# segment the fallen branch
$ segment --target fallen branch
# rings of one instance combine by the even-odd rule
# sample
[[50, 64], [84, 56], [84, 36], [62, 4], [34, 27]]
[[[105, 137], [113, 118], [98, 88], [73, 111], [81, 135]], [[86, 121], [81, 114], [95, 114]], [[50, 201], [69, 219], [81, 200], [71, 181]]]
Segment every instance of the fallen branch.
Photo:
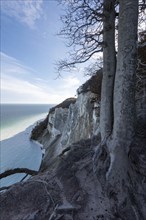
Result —
[[0, 179], [4, 178], [10, 175], [12, 175], [18, 173], [25, 173], [29, 175], [34, 175], [38, 174], [38, 171], [32, 170], [25, 168], [13, 168], [15, 169], [11, 169], [4, 172], [0, 174]]
[[1, 191], [9, 189], [11, 186], [7, 186], [5, 187], [1, 187], [0, 190]]

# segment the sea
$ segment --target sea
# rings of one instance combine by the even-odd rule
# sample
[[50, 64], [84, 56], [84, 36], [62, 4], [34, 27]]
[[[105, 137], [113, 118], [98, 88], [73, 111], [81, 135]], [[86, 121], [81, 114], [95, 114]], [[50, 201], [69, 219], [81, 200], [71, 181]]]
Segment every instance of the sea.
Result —
[[[7, 170], [17, 168], [28, 168], [34, 170], [39, 170], [43, 155], [42, 150], [43, 146], [41, 146], [38, 142], [30, 140], [30, 135], [33, 128], [38, 122], [44, 119], [47, 115], [49, 110], [53, 105], [45, 104], [1, 104], [0, 109], [0, 139], [1, 137], [0, 144], [0, 174]], [[14, 174], [0, 180], [0, 187], [4, 187], [19, 182], [27, 175], [22, 173], [23, 174]], [[24, 179], [27, 179], [31, 176], [28, 176]]]

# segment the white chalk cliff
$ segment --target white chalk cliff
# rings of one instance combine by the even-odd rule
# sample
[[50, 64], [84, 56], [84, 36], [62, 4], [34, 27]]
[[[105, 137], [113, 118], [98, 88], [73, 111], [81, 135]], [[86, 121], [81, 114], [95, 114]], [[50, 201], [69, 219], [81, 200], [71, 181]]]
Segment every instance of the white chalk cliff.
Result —
[[55, 158], [59, 155], [67, 148], [72, 144], [84, 139], [88, 139], [95, 135], [99, 132], [99, 118], [100, 98], [101, 80], [102, 76], [100, 70], [99, 73], [91, 78], [91, 79], [81, 86], [77, 91], [78, 96], [77, 99], [73, 98], [69, 98], [59, 105], [56, 106], [50, 110], [46, 120], [45, 118], [45, 128], [42, 133], [40, 129], [43, 123], [39, 125], [33, 130], [32, 135], [32, 139], [36, 139], [44, 146], [45, 150], [45, 155], [43, 160], [43, 164], [42, 166], [47, 168], [54, 158]]

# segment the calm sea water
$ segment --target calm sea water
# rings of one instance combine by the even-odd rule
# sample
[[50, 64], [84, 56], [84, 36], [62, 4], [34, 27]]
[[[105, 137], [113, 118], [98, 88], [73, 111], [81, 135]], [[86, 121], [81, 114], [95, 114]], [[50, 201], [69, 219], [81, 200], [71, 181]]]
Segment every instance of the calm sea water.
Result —
[[0, 113], [0, 118], [1, 124], [0, 122], [1, 134], [1, 140], [11, 137], [21, 131], [22, 131], [30, 125], [36, 121], [41, 119], [45, 117], [47, 114], [49, 110], [49, 109], [52, 105], [47, 104], [41, 105], [43, 104], [1, 104]]
[[[35, 170], [38, 170], [40, 166], [42, 158], [42, 154], [41, 147], [37, 142], [30, 140], [30, 135], [33, 127], [37, 121], [42, 119], [46, 117], [50, 107], [53, 105], [24, 105], [2, 104], [1, 107], [0, 117], [1, 121], [1, 130], [0, 135], [1, 133], [0, 150], [0, 171], [1, 173], [9, 169], [18, 168], [27, 168]], [[15, 174], [0, 180], [0, 187], [7, 186], [20, 181], [26, 174]]]

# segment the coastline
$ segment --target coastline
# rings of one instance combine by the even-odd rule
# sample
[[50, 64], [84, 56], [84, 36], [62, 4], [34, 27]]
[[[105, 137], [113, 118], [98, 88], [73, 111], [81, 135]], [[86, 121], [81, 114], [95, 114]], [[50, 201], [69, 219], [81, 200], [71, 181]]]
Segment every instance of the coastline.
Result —
[[14, 136], [21, 132], [22, 132], [30, 126], [34, 126], [39, 120], [43, 120], [43, 118], [45, 118], [47, 114], [48, 113], [41, 113], [43, 114], [36, 115], [32, 117], [32, 116], [26, 118], [17, 122], [16, 123], [11, 125], [7, 127], [1, 127], [0, 140], [1, 141], [5, 140]]
[[[44, 149], [42, 145], [36, 141], [30, 140], [30, 135], [32, 130], [35, 125], [43, 119], [35, 121], [36, 122], [29, 126], [24, 130], [19, 132], [11, 137], [5, 139], [1, 141], [1, 147], [0, 145], [1, 151], [1, 156], [0, 154], [1, 160], [0, 169], [0, 173], [2, 173], [7, 170], [17, 168], [26, 168], [38, 171], [40, 167], [44, 153]], [[15, 183], [20, 182], [23, 178], [26, 180], [30, 177], [28, 174], [27, 178], [25, 173], [23, 174], [14, 174], [0, 180], [0, 187], [9, 186]]]

